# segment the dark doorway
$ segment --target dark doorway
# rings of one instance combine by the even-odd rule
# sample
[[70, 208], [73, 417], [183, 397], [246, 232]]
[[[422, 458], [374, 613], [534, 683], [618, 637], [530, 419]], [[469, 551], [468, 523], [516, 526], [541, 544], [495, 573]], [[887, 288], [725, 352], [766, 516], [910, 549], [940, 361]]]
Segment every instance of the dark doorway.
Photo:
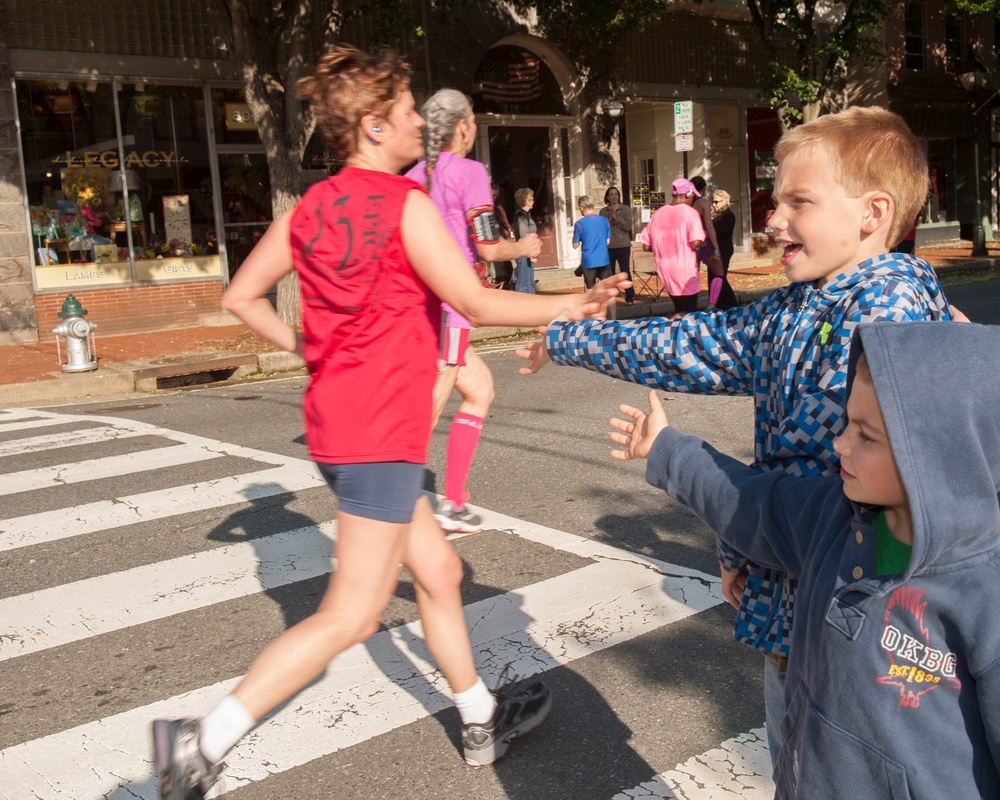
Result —
[[512, 222], [516, 209], [514, 194], [518, 188], [527, 187], [533, 191], [535, 200], [532, 212], [542, 244], [542, 251], [535, 268], [554, 267], [558, 266], [554, 228], [551, 163], [549, 131], [547, 127], [503, 127], [489, 130], [491, 179], [501, 187], [500, 201]]

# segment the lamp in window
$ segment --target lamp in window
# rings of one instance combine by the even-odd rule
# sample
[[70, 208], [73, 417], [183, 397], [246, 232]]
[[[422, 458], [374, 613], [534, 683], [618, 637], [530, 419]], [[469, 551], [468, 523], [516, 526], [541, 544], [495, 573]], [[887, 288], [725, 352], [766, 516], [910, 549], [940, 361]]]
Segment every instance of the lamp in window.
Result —
[[111, 174], [111, 180], [110, 187], [113, 192], [121, 192], [126, 188], [130, 191], [137, 191], [140, 187], [139, 179], [137, 173], [133, 170], [114, 170]]
[[[114, 192], [122, 192], [127, 188], [129, 195], [129, 217], [133, 222], [142, 221], [144, 217], [141, 200], [137, 193], [140, 188], [140, 182], [138, 174], [133, 170], [115, 170], [111, 172], [110, 189]], [[121, 217], [124, 218], [123, 202], [120, 208]]]
[[45, 97], [53, 113], [60, 115], [67, 115], [75, 113], [77, 109], [77, 99], [74, 94], [66, 94], [52, 95]]

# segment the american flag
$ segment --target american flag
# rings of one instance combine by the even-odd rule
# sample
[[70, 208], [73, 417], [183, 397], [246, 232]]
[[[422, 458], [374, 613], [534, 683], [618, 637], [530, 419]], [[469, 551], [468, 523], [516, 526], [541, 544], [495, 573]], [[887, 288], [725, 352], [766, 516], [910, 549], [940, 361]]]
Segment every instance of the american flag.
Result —
[[482, 62], [480, 73], [482, 77], [476, 88], [481, 92], [484, 99], [490, 101], [515, 104], [524, 103], [538, 98], [541, 94], [541, 88], [539, 80], [539, 58], [527, 54], [505, 58], [488, 57]]

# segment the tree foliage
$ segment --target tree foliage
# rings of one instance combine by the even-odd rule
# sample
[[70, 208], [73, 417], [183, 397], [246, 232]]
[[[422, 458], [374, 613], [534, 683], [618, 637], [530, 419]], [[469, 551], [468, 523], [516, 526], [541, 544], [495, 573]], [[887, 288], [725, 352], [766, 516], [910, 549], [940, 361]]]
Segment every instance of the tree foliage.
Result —
[[885, 44], [873, 35], [881, 28], [891, 7], [887, 0], [854, 0], [833, 4], [824, 0], [744, 0], [765, 55], [767, 67], [756, 75], [762, 101], [778, 109], [784, 124], [842, 109], [846, 104], [848, 65], [854, 63], [866, 66], [885, 60], [887, 53]]
[[969, 14], [974, 14], [995, 13], [1000, 12], [1000, 0], [949, 0], [946, 4], [947, 9], [954, 13], [958, 13], [965, 12]]
[[[755, 76], [761, 101], [778, 109], [784, 124], [842, 108], [846, 103], [848, 64], [868, 65], [885, 60], [887, 47], [876, 36], [893, 5], [889, 0], [845, 0], [839, 3], [828, 0], [744, 0], [767, 66]], [[513, 6], [522, 11], [534, 8], [543, 31], [580, 63], [600, 64], [600, 54], [635, 27], [665, 11], [663, 0], [626, 0], [616, 3], [599, 0], [513, 0]], [[950, 0], [956, 3], [998, 5], [1000, 0]], [[592, 71], [590, 79], [601, 78]]]
[[540, 26], [549, 38], [577, 56], [603, 49], [615, 43], [634, 28], [646, 20], [663, 12], [664, 8], [663, 0], [619, 0], [613, 3], [605, 0], [513, 0], [509, 3], [502, 0], [496, 5], [510, 5], [522, 13], [531, 12], [536, 14]]

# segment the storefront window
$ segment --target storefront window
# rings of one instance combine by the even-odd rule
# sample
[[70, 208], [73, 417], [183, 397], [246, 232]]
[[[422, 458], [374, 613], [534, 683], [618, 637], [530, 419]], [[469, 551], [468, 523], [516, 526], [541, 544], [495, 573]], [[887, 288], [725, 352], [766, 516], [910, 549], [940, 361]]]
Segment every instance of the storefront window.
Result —
[[[127, 83], [120, 92], [119, 98], [125, 159], [124, 168], [111, 173], [114, 185], [128, 189], [117, 196], [111, 215], [116, 246], [127, 246], [129, 228], [138, 280], [175, 277], [202, 277], [207, 274], [219, 274], [218, 241], [215, 225], [210, 161], [203, 93], [199, 86], [142, 85], [141, 89]], [[167, 259], [170, 263], [160, 266], [149, 262]]]
[[[107, 83], [78, 83], [39, 80], [18, 82], [17, 88], [27, 189], [31, 215], [34, 261], [39, 266], [91, 264], [107, 260], [119, 261], [107, 231], [109, 213], [115, 201], [110, 184], [110, 156], [117, 165], [117, 140], [111, 84]], [[128, 264], [117, 270], [119, 280], [131, 278]]]
[[118, 95], [122, 137], [119, 141], [112, 84], [108, 82], [75, 82], [44, 80], [21, 80], [16, 83], [27, 189], [31, 216], [37, 286], [42, 289], [221, 276], [212, 200], [211, 174], [202, 93], [198, 87], [125, 85]]
[[268, 168], [264, 153], [219, 153], [220, 178], [222, 189], [222, 207], [224, 222], [224, 239], [231, 273], [237, 269], [266, 231], [272, 220], [272, 206]]

